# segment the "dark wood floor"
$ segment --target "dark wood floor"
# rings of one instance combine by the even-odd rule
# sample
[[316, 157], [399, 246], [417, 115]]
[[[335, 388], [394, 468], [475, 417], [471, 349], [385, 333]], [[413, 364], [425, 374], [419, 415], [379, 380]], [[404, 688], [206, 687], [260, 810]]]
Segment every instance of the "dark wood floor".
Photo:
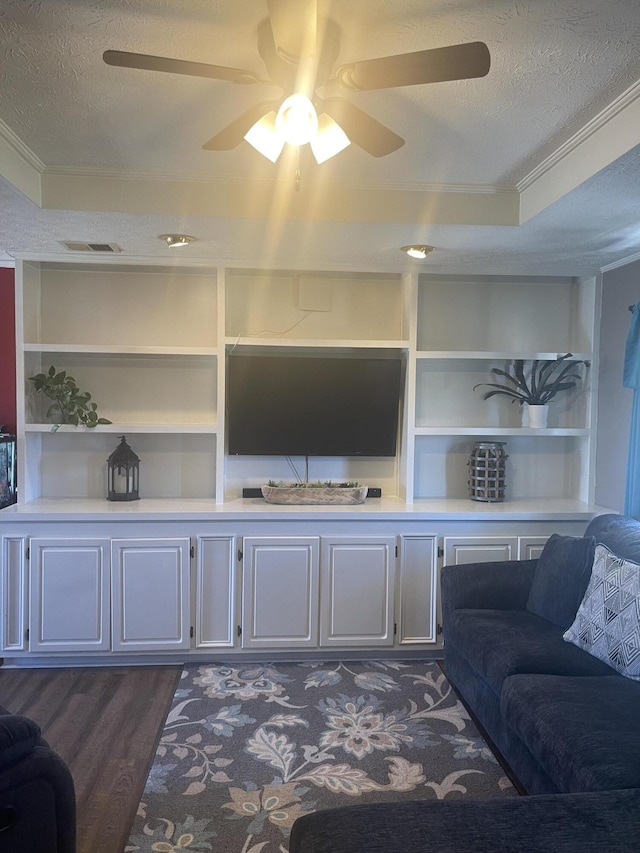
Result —
[[39, 724], [47, 741], [61, 756], [70, 768], [76, 788], [78, 844], [76, 853], [122, 853], [133, 821], [160, 734], [182, 667], [173, 666], [12, 670], [0, 668], [0, 704], [12, 712], [27, 715]]

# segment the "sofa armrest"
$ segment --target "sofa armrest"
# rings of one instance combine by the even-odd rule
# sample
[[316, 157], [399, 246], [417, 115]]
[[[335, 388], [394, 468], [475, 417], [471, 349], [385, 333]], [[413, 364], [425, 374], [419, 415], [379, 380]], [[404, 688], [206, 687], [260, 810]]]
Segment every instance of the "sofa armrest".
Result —
[[533, 559], [451, 565], [443, 567], [441, 574], [441, 592], [443, 623], [446, 629], [448, 615], [454, 610], [463, 609], [524, 610], [538, 560]]
[[7, 713], [0, 715], [0, 770], [12, 765], [21, 760], [33, 750], [35, 746], [41, 743], [41, 730], [35, 722], [26, 717]]
[[73, 778], [66, 764], [58, 754], [41, 742], [22, 760], [0, 771], [0, 811], [5, 819], [5, 829], [0, 834], [0, 853], [16, 853], [20, 851], [35, 853], [76, 853], [76, 808]]

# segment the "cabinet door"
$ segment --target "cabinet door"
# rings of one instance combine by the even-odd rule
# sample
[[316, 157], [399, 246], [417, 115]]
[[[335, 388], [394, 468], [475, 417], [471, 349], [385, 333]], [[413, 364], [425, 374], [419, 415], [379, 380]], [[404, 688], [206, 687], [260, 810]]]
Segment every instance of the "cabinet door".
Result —
[[444, 537], [444, 565], [457, 565], [469, 563], [482, 562], [504, 561], [517, 559], [518, 551], [518, 536], [508, 536], [466, 537]]
[[397, 640], [402, 645], [433, 643], [437, 642], [437, 536], [402, 536], [399, 579], [398, 634]]
[[19, 537], [3, 536], [1, 547], [2, 574], [1, 578], [2, 598], [2, 608], [0, 614], [0, 648], [4, 651], [26, 651], [27, 603], [27, 591], [26, 563], [25, 559], [27, 543], [25, 538]]
[[321, 646], [360, 646], [367, 647], [390, 646], [394, 640], [394, 598], [396, 553], [396, 541], [394, 536], [377, 537], [321, 537]]
[[221, 537], [199, 536], [197, 540], [195, 643], [197, 648], [233, 647], [236, 623], [236, 604], [235, 537]]
[[117, 539], [112, 541], [113, 651], [152, 651], [190, 649], [190, 539], [175, 539]]
[[30, 539], [30, 610], [29, 651], [57, 652], [64, 651], [104, 651], [110, 648], [109, 620], [110, 612], [109, 579], [109, 541], [105, 539]]
[[526, 537], [519, 537], [519, 559], [522, 560], [539, 559], [540, 555], [548, 538], [547, 536], [530, 536]]
[[243, 595], [242, 648], [301, 648], [318, 646], [318, 583], [319, 537], [246, 537], [243, 542]]

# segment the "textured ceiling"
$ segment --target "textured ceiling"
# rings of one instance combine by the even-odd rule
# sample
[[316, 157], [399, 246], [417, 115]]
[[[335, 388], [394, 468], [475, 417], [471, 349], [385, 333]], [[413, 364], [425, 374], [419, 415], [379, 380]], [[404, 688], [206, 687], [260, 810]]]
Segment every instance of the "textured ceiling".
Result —
[[[524, 2], [460, 0], [319, 0], [319, 13], [334, 20], [340, 31], [340, 63], [478, 40], [487, 43], [493, 62], [487, 78], [348, 94], [350, 100], [406, 139], [403, 149], [377, 159], [353, 146], [320, 167], [303, 152], [274, 166], [245, 143], [230, 152], [203, 152], [201, 145], [256, 101], [278, 97], [278, 89], [266, 84], [239, 86], [232, 83], [105, 66], [101, 57], [105, 49], [128, 50], [265, 72], [257, 50], [257, 25], [266, 15], [264, 0], [0, 0], [0, 252], [62, 254], [61, 239], [117, 242], [130, 257], [167, 256], [157, 234], [183, 230], [199, 238], [184, 252], [204, 261], [395, 269], [406, 263], [397, 248], [404, 243], [423, 240], [437, 247], [421, 268], [454, 271], [590, 273], [640, 252], [639, 122], [634, 122], [640, 77], [640, 5], [637, 0], [528, 0]], [[278, 207], [251, 201], [276, 190], [285, 196]], [[296, 200], [295, 169], [300, 168], [302, 192]]]

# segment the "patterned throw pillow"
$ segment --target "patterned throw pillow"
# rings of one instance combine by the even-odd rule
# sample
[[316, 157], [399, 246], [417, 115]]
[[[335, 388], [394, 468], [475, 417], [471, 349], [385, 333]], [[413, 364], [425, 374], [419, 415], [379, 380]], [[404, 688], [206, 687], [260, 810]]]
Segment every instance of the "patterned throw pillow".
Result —
[[603, 661], [625, 676], [640, 681], [640, 565], [614, 555], [605, 545], [597, 544], [595, 551], [595, 557], [590, 581], [573, 623], [564, 634], [563, 638]]

